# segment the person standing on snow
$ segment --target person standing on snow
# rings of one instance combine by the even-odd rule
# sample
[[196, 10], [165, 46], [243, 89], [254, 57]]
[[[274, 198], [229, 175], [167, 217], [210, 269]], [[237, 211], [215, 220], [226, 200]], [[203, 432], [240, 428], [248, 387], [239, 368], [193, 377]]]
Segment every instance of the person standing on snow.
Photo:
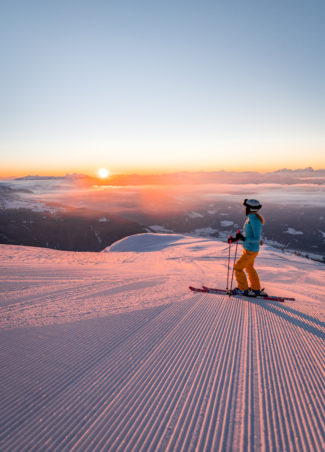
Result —
[[[244, 230], [244, 235], [238, 232], [235, 237], [229, 237], [228, 242], [229, 244], [241, 240], [243, 241], [243, 254], [236, 263], [234, 267], [234, 271], [238, 286], [232, 292], [232, 294], [241, 294], [247, 296], [251, 296], [255, 297], [260, 295], [267, 296], [263, 289], [261, 291], [260, 281], [257, 273], [254, 267], [254, 262], [259, 252], [260, 242], [262, 230], [262, 226], [264, 225], [264, 219], [258, 212], [262, 206], [256, 199], [245, 199], [242, 204], [246, 209], [246, 214], [247, 218], [243, 228]], [[246, 270], [251, 286], [249, 289], [247, 278], [244, 270]]]

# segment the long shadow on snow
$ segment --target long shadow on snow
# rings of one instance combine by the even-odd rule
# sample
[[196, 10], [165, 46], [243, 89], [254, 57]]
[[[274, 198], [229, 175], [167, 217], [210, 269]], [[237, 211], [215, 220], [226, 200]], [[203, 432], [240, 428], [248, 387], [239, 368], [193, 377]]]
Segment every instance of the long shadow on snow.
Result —
[[[296, 326], [297, 326], [310, 333], [324, 340], [325, 338], [325, 332], [320, 328], [325, 328], [325, 323], [316, 318], [309, 315], [296, 310], [288, 306], [282, 304], [281, 307], [278, 307], [278, 302], [274, 302], [270, 300], [263, 300], [262, 304], [261, 301], [257, 299], [244, 298], [249, 302], [253, 304], [261, 306], [268, 311], [273, 313]], [[319, 327], [308, 324], [304, 320], [309, 321], [319, 326]], [[285, 312], [287, 312], [300, 318], [293, 317]]]

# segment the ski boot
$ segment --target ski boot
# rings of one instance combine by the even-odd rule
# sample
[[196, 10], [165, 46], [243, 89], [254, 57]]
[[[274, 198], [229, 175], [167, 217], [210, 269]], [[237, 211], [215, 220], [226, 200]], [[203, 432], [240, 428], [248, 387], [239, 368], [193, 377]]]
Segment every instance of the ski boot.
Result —
[[248, 292], [248, 296], [253, 297], [257, 297], [259, 296], [266, 297], [269, 295], [265, 292], [264, 288], [260, 290], [249, 289]]
[[234, 288], [231, 292], [232, 295], [239, 295], [248, 296], [249, 292], [249, 290], [242, 290], [238, 288]]

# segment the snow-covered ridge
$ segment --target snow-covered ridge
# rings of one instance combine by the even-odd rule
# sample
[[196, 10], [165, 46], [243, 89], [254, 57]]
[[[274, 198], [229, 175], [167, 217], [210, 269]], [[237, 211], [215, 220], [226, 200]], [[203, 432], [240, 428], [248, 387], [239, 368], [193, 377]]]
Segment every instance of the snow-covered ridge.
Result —
[[[116, 242], [99, 253], [93, 252], [71, 252], [32, 247], [8, 245], [0, 245], [1, 256], [0, 265], [3, 270], [0, 298], [6, 305], [19, 294], [26, 302], [36, 289], [39, 299], [50, 290], [58, 288], [61, 283], [72, 290], [67, 304], [64, 297], [57, 300], [54, 294], [53, 303], [48, 304], [46, 297], [44, 302], [48, 311], [39, 310], [39, 304], [35, 307], [33, 302], [27, 304], [29, 309], [9, 311], [7, 318], [3, 309], [2, 326], [13, 327], [20, 325], [45, 324], [78, 320], [81, 318], [102, 315], [112, 312], [121, 312], [125, 309], [140, 309], [146, 306], [156, 306], [170, 301], [163, 292], [174, 293], [175, 297], [186, 295], [189, 284], [199, 285], [204, 284], [221, 287], [225, 287], [227, 266], [228, 244], [215, 239], [197, 236], [188, 236], [180, 234], [152, 233], [145, 233], [130, 236]], [[301, 257], [283, 253], [270, 246], [266, 245], [261, 248], [256, 264], [262, 283], [269, 292], [306, 299], [309, 309], [317, 308], [323, 296], [323, 287], [324, 265]], [[138, 297], [130, 298], [133, 288], [131, 281], [142, 281], [140, 288], [152, 285], [152, 281], [159, 280], [160, 296], [156, 298], [149, 289], [149, 298], [143, 297], [142, 302]], [[98, 288], [106, 286], [109, 294], [118, 281], [125, 281], [128, 289], [123, 299], [119, 295], [117, 303], [102, 303], [106, 293]], [[79, 288], [89, 281], [91, 301], [84, 304], [79, 301], [80, 292]], [[8, 272], [20, 276], [7, 280], [5, 276]], [[138, 284], [136, 284], [135, 294], [138, 290]], [[36, 276], [30, 277], [31, 271]], [[27, 287], [21, 291], [20, 286]], [[93, 277], [96, 282], [93, 287]]]
[[146, 252], [161, 251], [169, 246], [173, 245], [176, 242], [183, 240], [183, 244], [185, 239], [184, 235], [175, 234], [153, 233], [147, 233], [143, 234], [137, 234], [121, 239], [105, 249], [104, 252]]
[[263, 247], [255, 263], [263, 283], [270, 293], [296, 297], [296, 301], [283, 303], [217, 295], [193, 294], [188, 289], [188, 284], [225, 287], [227, 267], [227, 244], [216, 240], [183, 235], [150, 233], [131, 236], [116, 243], [101, 253], [67, 252], [28, 247], [0, 245], [0, 379], [1, 383], [0, 400], [0, 450], [77, 450], [108, 451], [141, 450], [145, 451], [278, 450], [323, 450], [323, 420], [325, 416], [324, 380], [325, 327], [324, 266], [299, 257], [281, 253], [270, 247]]

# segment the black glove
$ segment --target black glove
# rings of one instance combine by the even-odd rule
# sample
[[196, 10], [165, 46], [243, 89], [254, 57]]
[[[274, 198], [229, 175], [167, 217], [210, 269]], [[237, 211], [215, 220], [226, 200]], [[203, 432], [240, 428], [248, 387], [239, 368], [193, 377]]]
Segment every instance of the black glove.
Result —
[[238, 230], [235, 237], [229, 236], [228, 241], [229, 244], [236, 242], [240, 240], [245, 241], [245, 236], [244, 238], [243, 234], [239, 231]]
[[239, 230], [236, 234], [236, 238], [235, 236], [236, 241], [240, 240], [245, 241], [245, 236], [243, 236], [243, 235]]

